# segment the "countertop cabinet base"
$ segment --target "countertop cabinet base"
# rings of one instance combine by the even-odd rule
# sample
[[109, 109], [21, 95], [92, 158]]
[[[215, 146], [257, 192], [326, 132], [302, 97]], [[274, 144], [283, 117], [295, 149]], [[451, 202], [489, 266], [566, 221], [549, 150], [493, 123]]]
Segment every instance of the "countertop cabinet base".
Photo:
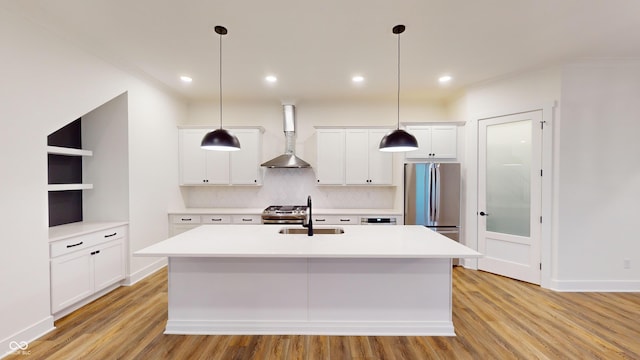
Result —
[[52, 314], [58, 313], [117, 283], [125, 278], [126, 272], [125, 268], [127, 232], [125, 225], [92, 233], [69, 237], [65, 239], [50, 243], [51, 258], [50, 262], [51, 280], [51, 310]]

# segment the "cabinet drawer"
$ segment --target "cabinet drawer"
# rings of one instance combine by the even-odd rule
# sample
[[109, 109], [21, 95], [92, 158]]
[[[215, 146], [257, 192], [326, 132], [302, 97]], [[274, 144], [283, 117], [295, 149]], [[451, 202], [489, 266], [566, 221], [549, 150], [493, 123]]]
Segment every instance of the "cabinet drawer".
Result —
[[179, 214], [177, 215], [171, 215], [171, 223], [182, 224], [196, 223], [195, 224], [201, 223], [201, 216], [199, 215], [194, 215], [190, 214], [184, 215]]
[[71, 253], [75, 251], [83, 249], [107, 242], [123, 238], [126, 234], [126, 229], [125, 225], [120, 227], [116, 227], [78, 236], [72, 237], [54, 242], [50, 244], [50, 257], [52, 258]]
[[318, 215], [313, 217], [314, 225], [339, 225], [358, 224], [358, 217], [349, 215], [342, 216], [338, 215]]
[[232, 223], [235, 224], [261, 224], [262, 220], [261, 215], [233, 215], [232, 218]]
[[201, 222], [204, 224], [227, 224], [231, 223], [231, 216], [229, 215], [202, 215], [201, 218]]

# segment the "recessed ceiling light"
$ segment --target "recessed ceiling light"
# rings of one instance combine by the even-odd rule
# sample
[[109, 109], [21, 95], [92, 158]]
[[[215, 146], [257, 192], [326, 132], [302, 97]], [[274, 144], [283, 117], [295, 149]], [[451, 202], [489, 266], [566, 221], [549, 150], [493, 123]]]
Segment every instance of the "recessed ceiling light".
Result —
[[357, 75], [352, 77], [352, 82], [356, 83], [360, 83], [364, 81], [364, 77], [359, 75]]
[[265, 80], [270, 83], [274, 83], [277, 82], [277, 77], [273, 75], [269, 75], [265, 77]]
[[191, 77], [187, 76], [183, 76], [185, 75], [181, 76], [180, 75], [180, 80], [185, 83], [190, 83], [194, 80]]
[[452, 80], [452, 77], [449, 75], [446, 75], [442, 76], [437, 80], [441, 83], [447, 83]]

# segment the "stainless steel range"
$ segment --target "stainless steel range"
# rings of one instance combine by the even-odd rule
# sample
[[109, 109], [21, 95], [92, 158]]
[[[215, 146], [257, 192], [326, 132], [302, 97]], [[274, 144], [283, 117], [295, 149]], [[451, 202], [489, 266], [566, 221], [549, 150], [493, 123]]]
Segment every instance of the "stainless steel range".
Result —
[[307, 216], [308, 208], [306, 205], [272, 205], [263, 210], [262, 215], [262, 224], [303, 224]]

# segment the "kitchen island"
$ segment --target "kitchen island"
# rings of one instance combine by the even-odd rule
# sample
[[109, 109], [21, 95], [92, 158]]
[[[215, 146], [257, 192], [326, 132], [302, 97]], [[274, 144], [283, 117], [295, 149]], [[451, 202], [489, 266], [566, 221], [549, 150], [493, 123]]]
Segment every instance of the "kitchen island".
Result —
[[[312, 334], [335, 335], [455, 335], [452, 319], [452, 258], [480, 257], [477, 252], [421, 226], [343, 226], [344, 234], [318, 234], [323, 227], [315, 228], [315, 235], [278, 233], [285, 225], [204, 225], [135, 252], [136, 256], [165, 256], [169, 258], [168, 279], [168, 318], [165, 334]], [[302, 228], [298, 226], [285, 226], [289, 228]]]

